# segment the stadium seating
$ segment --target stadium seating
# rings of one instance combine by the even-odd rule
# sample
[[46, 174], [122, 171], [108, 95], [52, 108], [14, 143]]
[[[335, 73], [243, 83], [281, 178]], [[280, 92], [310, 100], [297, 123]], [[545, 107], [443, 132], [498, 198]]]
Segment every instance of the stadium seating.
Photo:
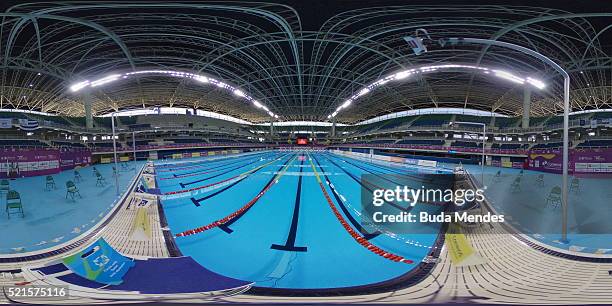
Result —
[[476, 142], [460, 141], [456, 141], [451, 144], [452, 147], [475, 148], [478, 148], [482, 146], [482, 142]]
[[38, 140], [28, 139], [0, 139], [0, 146], [6, 146], [27, 147], [47, 147], [49, 146], [45, 143]]
[[576, 146], [579, 148], [590, 147], [612, 147], [612, 140], [588, 140], [584, 142]]
[[442, 145], [444, 144], [444, 140], [436, 139], [403, 139], [396, 143], [399, 144], [418, 145]]
[[562, 147], [562, 143], [560, 142], [553, 142], [551, 143], [544, 143], [536, 144], [536, 145], [531, 148], [533, 149], [545, 149], [558, 148]]

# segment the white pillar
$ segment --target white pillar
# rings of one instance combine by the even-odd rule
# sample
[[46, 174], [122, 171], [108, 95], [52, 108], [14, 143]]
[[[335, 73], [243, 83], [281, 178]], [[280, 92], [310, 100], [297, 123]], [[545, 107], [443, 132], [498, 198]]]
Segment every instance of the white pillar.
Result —
[[83, 103], [85, 112], [86, 124], [86, 128], [89, 129], [93, 128], [93, 127], [92, 104], [90, 91], [86, 90], [85, 90], [83, 94]]
[[530, 118], [530, 114], [531, 94], [531, 89], [527, 86], [524, 90], [523, 107], [522, 128], [528, 128], [529, 126]]

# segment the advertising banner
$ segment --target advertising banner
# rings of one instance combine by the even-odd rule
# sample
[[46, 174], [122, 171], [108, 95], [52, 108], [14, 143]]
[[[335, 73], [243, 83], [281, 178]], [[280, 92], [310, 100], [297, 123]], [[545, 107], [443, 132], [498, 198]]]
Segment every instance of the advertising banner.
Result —
[[534, 170], [539, 171], [553, 173], [562, 173], [562, 154], [560, 150], [539, 150], [537, 151], [531, 151], [528, 155], [528, 166], [530, 170]]
[[612, 174], [612, 149], [606, 148], [599, 149], [582, 150], [578, 149], [574, 150], [571, 159], [574, 164], [574, 170], [576, 174], [592, 174], [605, 173]]
[[48, 175], [58, 173], [60, 170], [60, 158], [58, 150], [32, 149], [26, 149], [22, 150], [16, 149], [0, 149], [0, 177], [19, 177], [41, 175]]
[[60, 159], [60, 167], [61, 171], [75, 168], [77, 166], [83, 166], [87, 165], [91, 163], [91, 153], [89, 150], [75, 149], [62, 148], [59, 153]]
[[115, 285], [120, 285], [123, 281], [123, 277], [136, 262], [122, 255], [111, 247], [104, 239], [101, 238], [90, 246], [71, 256], [64, 259], [63, 262], [70, 270], [79, 275], [92, 281], [104, 284]]
[[[608, 148], [603, 148], [599, 149], [593, 148], [587, 149], [573, 149], [569, 151], [569, 172], [575, 174], [612, 174], [612, 149]], [[554, 173], [562, 173], [562, 152], [559, 150], [539, 150], [528, 153], [528, 166], [530, 170], [540, 171]]]

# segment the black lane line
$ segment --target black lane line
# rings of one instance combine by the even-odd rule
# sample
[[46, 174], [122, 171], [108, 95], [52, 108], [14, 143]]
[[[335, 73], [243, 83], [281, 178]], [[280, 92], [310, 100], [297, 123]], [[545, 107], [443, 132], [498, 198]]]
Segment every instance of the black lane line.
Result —
[[176, 173], [172, 175], [175, 177], [175, 178], [188, 175], [206, 172], [211, 170], [215, 171], [227, 169], [223, 167], [229, 167], [229, 166], [245, 162], [251, 162], [255, 160], [260, 159], [266, 156], [257, 156], [259, 157], [252, 158], [248, 158], [244, 160], [238, 160], [232, 161], [229, 163], [218, 165], [213, 166], [213, 167], [202, 169], [195, 171], [183, 173], [177, 175]]
[[368, 233], [363, 227], [352, 215], [346, 207], [344, 203], [337, 192], [334, 186], [321, 166], [317, 158], [312, 155], [312, 157], [321, 170], [324, 177], [328, 185], [332, 191], [332, 194], [336, 200], [336, 201], [347, 218], [354, 228], [356, 228], [366, 240], [372, 239], [380, 235], [380, 232]]
[[[193, 168], [199, 168], [204, 167], [205, 164], [207, 164], [223, 162], [234, 159], [235, 158], [242, 158], [240, 157], [233, 157], [231, 158], [224, 158], [212, 160], [205, 160], [197, 162], [192, 163], [188, 165], [178, 166], [174, 166], [170, 165], [169, 167], [164, 167], [158, 166], [160, 170], [161, 169], [165, 170], [166, 172], [175, 171], [179, 171], [188, 169]], [[272, 152], [264, 152], [260, 153], [244, 156], [241, 157], [248, 157], [248, 158], [268, 153], [274, 153]]]
[[246, 176], [235, 182], [211, 194], [206, 196], [199, 199], [194, 199], [196, 198], [192, 197], [191, 200], [194, 204], [194, 205], [198, 207], [201, 206], [200, 202], [211, 198], [233, 187], [251, 175], [265, 168], [266, 167], [262, 167], [252, 172]]
[[[230, 225], [237, 221], [247, 213], [254, 205], [253, 205], [229, 221], [218, 226], [220, 229], [229, 234], [230, 234], [234, 231], [233, 230], [229, 228]], [[271, 178], [263, 187], [259, 192], [260, 193], [264, 191], [269, 185], [271, 185], [276, 177], [276, 174], [273, 174]], [[290, 156], [284, 164], [279, 167], [276, 171], [277, 172], [281, 171], [292, 159], [295, 154]]]
[[[372, 193], [374, 192], [372, 188], [368, 187], [352, 174], [343, 168], [332, 160], [326, 157], [326, 159], [340, 169], [360, 185], [364, 188]], [[408, 212], [414, 207], [410, 207], [412, 206], [404, 207], [400, 206], [392, 202], [389, 202], [383, 199], [384, 202], [396, 208], [401, 211]]]
[[[308, 251], [306, 246], [300, 247], [295, 246], [295, 242], [298, 228], [299, 213], [301, 198], [302, 182], [302, 178], [304, 159], [302, 159], [300, 166], [300, 173], [298, 181], [296, 196], [291, 224], [287, 239], [285, 245], [272, 244], [270, 248], [273, 249], [285, 251], [304, 252]], [[302, 157], [305, 155], [301, 155]]]
[[252, 165], [252, 163], [246, 163], [243, 165], [241, 165], [237, 167], [235, 167], [229, 170], [212, 176], [198, 180], [186, 183], [179, 183], [179, 185], [183, 188], [184, 188], [189, 185], [202, 182], [218, 177], [247, 166]]

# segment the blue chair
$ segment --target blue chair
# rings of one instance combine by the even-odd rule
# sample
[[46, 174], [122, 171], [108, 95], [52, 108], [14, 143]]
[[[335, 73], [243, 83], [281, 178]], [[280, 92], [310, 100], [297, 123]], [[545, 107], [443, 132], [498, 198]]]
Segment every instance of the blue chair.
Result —
[[22, 218], [25, 216], [24, 213], [23, 206], [21, 200], [20, 195], [17, 191], [13, 190], [9, 190], [7, 194], [6, 209], [7, 214], [9, 219], [10, 219], [11, 214], [21, 214]]
[[45, 190], [50, 191], [52, 189], [56, 189], [56, 185], [54, 180], [52, 176], [48, 175], [50, 176], [46, 176], [46, 179]]
[[9, 181], [10, 180], [4, 179], [0, 181], [0, 193], [8, 193], [9, 189], [10, 191], [10, 186]]
[[75, 196], [79, 196], [77, 197], [81, 198], [83, 197], [80, 194], [78, 189], [73, 181], [67, 181], [66, 184], [67, 191], [66, 195], [66, 199], [70, 196], [73, 201], [75, 200]]
[[562, 191], [560, 187], [556, 186], [551, 189], [546, 199], [546, 205], [554, 208], [558, 208], [561, 203], [561, 199], [562, 195], [561, 196]]
[[580, 182], [578, 178], [574, 177], [571, 182], [569, 187], [569, 191], [572, 192], [576, 193], [580, 193]]
[[105, 179], [101, 174], [101, 173], [96, 171], [95, 175], [96, 175], [97, 180], [96, 181], [96, 186], [104, 186], [106, 184], [106, 180]]
[[80, 182], [82, 180], [82, 176], [80, 174], [78, 170], [74, 170], [74, 179], [76, 182]]
[[520, 191], [521, 189], [521, 177], [523, 176], [517, 176], [513, 182], [510, 187], [512, 193], [515, 193]]

